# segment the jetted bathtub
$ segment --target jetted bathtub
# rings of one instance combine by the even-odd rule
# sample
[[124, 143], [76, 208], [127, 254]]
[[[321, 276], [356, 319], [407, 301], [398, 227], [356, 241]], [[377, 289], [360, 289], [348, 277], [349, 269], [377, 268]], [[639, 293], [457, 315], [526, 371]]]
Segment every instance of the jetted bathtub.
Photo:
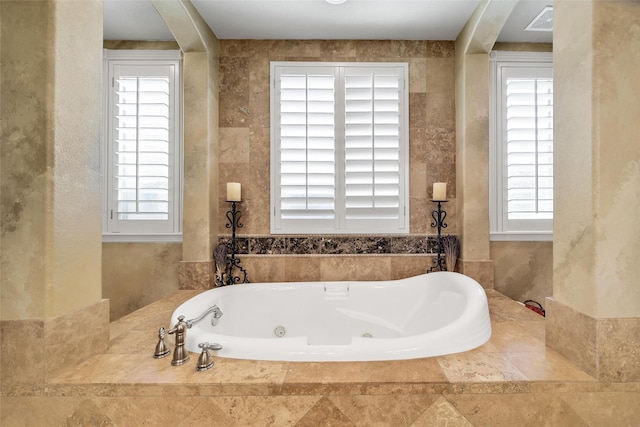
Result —
[[435, 356], [467, 351], [486, 343], [492, 334], [486, 295], [480, 284], [469, 277], [453, 272], [436, 272], [393, 281], [363, 281], [243, 284], [212, 289], [197, 295], [179, 306], [172, 315], [171, 325], [176, 324], [178, 316], [184, 315], [187, 320], [196, 319], [215, 304], [223, 314], [212, 322], [213, 313], [193, 323], [187, 333], [186, 350], [196, 353], [200, 351], [199, 342], [217, 343], [223, 346], [217, 353], [220, 357], [262, 360], [297, 361], [364, 361], [408, 359]]

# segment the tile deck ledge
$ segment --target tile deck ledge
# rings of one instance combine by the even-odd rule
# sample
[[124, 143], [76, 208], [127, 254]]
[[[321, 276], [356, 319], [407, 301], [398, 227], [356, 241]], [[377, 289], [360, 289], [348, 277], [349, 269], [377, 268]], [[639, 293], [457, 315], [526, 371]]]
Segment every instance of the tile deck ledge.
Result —
[[571, 392], [596, 391], [602, 388], [609, 390], [640, 390], [638, 383], [615, 384], [601, 384], [544, 345], [544, 319], [494, 290], [487, 290], [494, 334], [489, 342], [478, 348], [464, 353], [419, 359], [373, 362], [287, 362], [229, 359], [214, 356], [215, 366], [207, 372], [198, 372], [194, 369], [198, 355], [192, 353], [190, 361], [184, 365], [176, 367], [170, 365], [170, 357], [154, 360], [152, 353], [157, 341], [157, 329], [165, 324], [176, 306], [202, 291], [182, 290], [155, 302], [110, 324], [111, 340], [107, 352], [97, 355], [53, 378], [45, 387], [47, 393], [52, 394], [93, 390], [99, 394], [112, 393], [115, 387], [127, 389], [127, 393], [149, 393], [178, 392], [185, 395], [202, 392], [204, 388], [216, 395], [244, 393], [263, 395], [324, 394], [459, 393], [527, 393], [536, 390]]
[[170, 366], [170, 358], [154, 359], [152, 355], [157, 339], [157, 328], [165, 324], [178, 304], [199, 292], [184, 290], [153, 303], [110, 324], [111, 340], [108, 349], [42, 384], [1, 387], [0, 425], [112, 425], [171, 424], [182, 426], [214, 423], [221, 426], [277, 425], [288, 426], [322, 425], [416, 427], [420, 425], [454, 425], [467, 426], [524, 425], [523, 421], [543, 420], [545, 425], [624, 426], [637, 425], [637, 409], [640, 404], [640, 382], [610, 383], [597, 381], [545, 346], [545, 319], [493, 290], [487, 290], [494, 334], [488, 343], [470, 352], [430, 358], [379, 362], [278, 362], [214, 358], [215, 366], [209, 371], [195, 372], [196, 353], [185, 366]]

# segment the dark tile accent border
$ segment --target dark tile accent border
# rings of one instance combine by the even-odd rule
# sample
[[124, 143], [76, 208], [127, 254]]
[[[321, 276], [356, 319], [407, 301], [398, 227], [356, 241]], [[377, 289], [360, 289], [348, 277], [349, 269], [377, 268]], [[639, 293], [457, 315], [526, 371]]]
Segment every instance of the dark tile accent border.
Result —
[[[236, 237], [237, 254], [262, 255], [334, 255], [409, 254], [433, 254], [437, 252], [437, 237], [424, 235], [390, 236], [297, 236], [248, 236]], [[218, 242], [230, 245], [231, 235], [218, 235]]]

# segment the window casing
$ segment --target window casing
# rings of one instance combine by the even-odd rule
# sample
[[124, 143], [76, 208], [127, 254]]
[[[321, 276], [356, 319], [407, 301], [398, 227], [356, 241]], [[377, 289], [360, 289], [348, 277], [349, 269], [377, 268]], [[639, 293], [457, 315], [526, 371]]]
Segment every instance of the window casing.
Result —
[[400, 234], [409, 232], [408, 173], [408, 67], [406, 63], [317, 63], [271, 62], [271, 234], [346, 234], [355, 233]]
[[105, 68], [103, 162], [103, 241], [181, 241], [182, 134], [181, 127], [181, 64], [179, 51], [105, 50], [104, 57]]
[[553, 71], [552, 53], [509, 52], [492, 52], [491, 59], [490, 176], [490, 224], [491, 240], [552, 240], [553, 210]]

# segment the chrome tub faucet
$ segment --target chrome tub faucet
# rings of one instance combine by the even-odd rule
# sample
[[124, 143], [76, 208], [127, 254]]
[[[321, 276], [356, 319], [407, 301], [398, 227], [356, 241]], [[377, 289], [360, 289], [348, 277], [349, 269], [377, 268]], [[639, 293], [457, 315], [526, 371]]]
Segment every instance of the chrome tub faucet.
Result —
[[178, 316], [178, 322], [174, 327], [167, 332], [170, 334], [175, 334], [175, 346], [173, 358], [171, 364], [174, 366], [182, 365], [189, 360], [189, 355], [184, 347], [186, 336], [187, 329], [192, 326], [184, 320], [185, 316]]
[[[193, 324], [198, 322], [205, 318], [208, 314], [212, 314], [211, 321], [212, 326], [216, 326], [223, 313], [217, 305], [214, 305], [209, 308], [197, 318], [186, 320], [184, 315], [180, 315], [177, 320], [179, 321], [167, 332], [170, 334], [175, 334], [175, 347], [173, 357], [171, 364], [174, 366], [182, 365], [189, 360], [189, 355], [183, 346], [185, 345], [187, 329], [191, 328]], [[156, 348], [156, 354], [153, 356], [157, 358], [167, 356], [170, 351]], [[159, 335], [160, 340], [157, 347], [164, 343], [164, 328], [160, 328]], [[217, 348], [211, 347], [207, 349], [219, 349]]]

